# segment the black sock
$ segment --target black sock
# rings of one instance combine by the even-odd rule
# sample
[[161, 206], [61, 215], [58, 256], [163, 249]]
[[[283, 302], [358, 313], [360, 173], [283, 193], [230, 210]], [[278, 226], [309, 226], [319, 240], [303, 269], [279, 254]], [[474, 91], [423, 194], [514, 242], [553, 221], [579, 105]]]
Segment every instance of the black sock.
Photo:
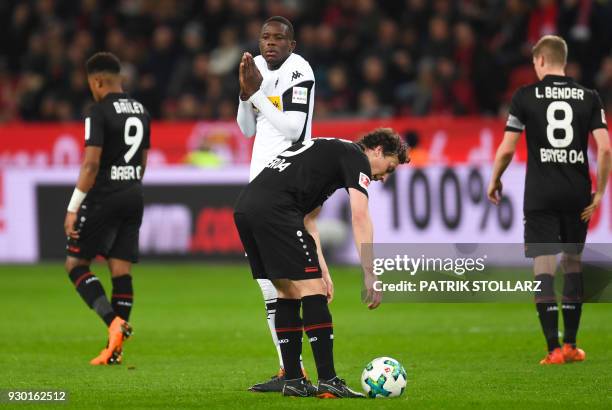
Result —
[[535, 294], [536, 307], [543, 332], [547, 342], [549, 352], [560, 346], [558, 336], [558, 309], [554, 289], [554, 276], [547, 274], [539, 274], [535, 276], [535, 280], [540, 281], [540, 291]]
[[132, 277], [128, 274], [123, 275], [112, 278], [112, 285], [113, 285], [111, 302], [114, 311], [123, 319], [127, 321], [129, 320], [129, 316], [133, 305], [133, 296]]
[[576, 346], [576, 338], [579, 326], [582, 308], [582, 298], [583, 294], [582, 273], [580, 272], [576, 272], [574, 273], [568, 273], [564, 275], [564, 281], [562, 305], [562, 312], [564, 324], [564, 333], [563, 342], [570, 344], [575, 348]]
[[302, 298], [302, 303], [304, 326], [304, 330], [308, 336], [315, 361], [319, 380], [332, 380], [336, 375], [333, 357], [333, 327], [332, 318], [328, 306], [326, 295], [313, 295]]
[[69, 276], [77, 291], [88, 306], [96, 312], [109, 327], [113, 319], [117, 316], [107, 298], [102, 285], [99, 280], [90, 270], [89, 266], [77, 266], [70, 271]]
[[283, 361], [286, 379], [297, 379], [303, 377], [300, 364], [300, 358], [302, 347], [303, 324], [300, 315], [301, 300], [278, 298], [277, 301], [275, 324]]

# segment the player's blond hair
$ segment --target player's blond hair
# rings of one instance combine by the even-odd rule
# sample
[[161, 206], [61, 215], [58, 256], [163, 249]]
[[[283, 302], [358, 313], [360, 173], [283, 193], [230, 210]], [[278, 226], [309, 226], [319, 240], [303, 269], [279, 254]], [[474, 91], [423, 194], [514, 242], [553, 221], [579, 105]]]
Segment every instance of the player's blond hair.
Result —
[[535, 57], [543, 56], [546, 62], [551, 65], [564, 67], [567, 61], [568, 49], [567, 44], [563, 38], [555, 35], [545, 35], [536, 43], [532, 49], [532, 55]]

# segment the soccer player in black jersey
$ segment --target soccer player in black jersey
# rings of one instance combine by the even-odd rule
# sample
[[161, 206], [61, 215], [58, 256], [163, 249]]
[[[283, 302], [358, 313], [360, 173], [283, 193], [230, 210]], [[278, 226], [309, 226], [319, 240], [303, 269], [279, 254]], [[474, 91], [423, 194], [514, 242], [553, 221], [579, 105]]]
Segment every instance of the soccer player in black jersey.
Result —
[[[541, 282], [540, 290], [535, 296], [537, 311], [548, 346], [548, 353], [540, 364], [558, 364], [585, 360], [585, 351], [576, 347], [576, 339], [582, 308], [582, 275], [581, 256], [586, 238], [589, 220], [599, 205], [605, 190], [611, 167], [611, 151], [604, 110], [597, 92], [584, 87], [565, 75], [567, 45], [561, 37], [549, 35], [541, 38], [533, 48], [533, 65], [540, 81], [517, 90], [512, 99], [504, 137], [496, 155], [493, 172], [488, 189], [488, 197], [495, 204], [499, 203], [502, 191], [501, 176], [511, 161], [521, 133], [525, 130], [528, 153], [524, 200], [524, 236], [526, 257], [534, 258], [534, 277]], [[558, 341], [558, 308], [554, 290], [554, 276], [557, 266], [556, 254], [562, 253], [560, 262], [564, 275], [564, 282], [561, 308], [564, 324], [563, 348]], [[597, 148], [597, 187], [592, 195], [587, 151], [589, 133], [593, 135]]]
[[[311, 139], [311, 132], [314, 102], [315, 80], [313, 70], [307, 61], [295, 52], [294, 28], [291, 22], [280, 16], [273, 16], [266, 20], [262, 26], [259, 39], [260, 55], [254, 57], [244, 52], [239, 69], [240, 95], [237, 116], [237, 122], [244, 136], [249, 138], [255, 135], [250, 168], [249, 181], [253, 180], [266, 165], [271, 160], [295, 143]], [[255, 392], [280, 392], [283, 386], [284, 370], [280, 348], [276, 335], [275, 326], [277, 291], [270, 280], [258, 277], [257, 282], [264, 298], [267, 322], [279, 359], [280, 368], [277, 374], [265, 381], [252, 385], [249, 390]]]
[[[406, 149], [399, 136], [389, 129], [376, 129], [355, 143], [336, 139], [315, 139], [295, 144], [272, 160], [263, 170], [242, 192], [235, 207], [235, 222], [249, 261], [253, 277], [271, 279], [278, 292], [275, 324], [285, 368], [285, 378], [282, 393], [288, 396], [351, 397], [364, 397], [350, 389], [335, 373], [333, 358], [333, 327], [328, 302], [333, 296], [333, 287], [329, 273], [325, 266], [315, 220], [324, 201], [338, 188], [345, 188], [349, 193], [354, 238], [362, 261], [369, 308], [379, 306], [381, 294], [373, 289], [374, 276], [368, 258], [362, 255], [362, 245], [373, 243], [373, 230], [368, 208], [368, 187], [371, 180], [382, 181], [400, 164], [407, 162]], [[300, 367], [303, 331], [308, 335], [316, 364], [319, 382], [317, 387], [307, 383]]]
[[[132, 333], [128, 321], [133, 301], [131, 264], [138, 261], [138, 240], [143, 211], [142, 179], [144, 174], [150, 141], [150, 117], [144, 106], [122, 91], [119, 60], [112, 53], [100, 52], [92, 56], [86, 63], [89, 87], [96, 102], [85, 122], [85, 152], [76, 187], [68, 205], [64, 226], [67, 237], [65, 268], [77, 291], [91, 309], [99, 315], [108, 327], [109, 337], [107, 347], [95, 358], [89, 362], [93, 365], [118, 364], [122, 361], [122, 343]], [[106, 256], [112, 279], [112, 296], [110, 302], [100, 282], [90, 269], [91, 260], [98, 255]]]

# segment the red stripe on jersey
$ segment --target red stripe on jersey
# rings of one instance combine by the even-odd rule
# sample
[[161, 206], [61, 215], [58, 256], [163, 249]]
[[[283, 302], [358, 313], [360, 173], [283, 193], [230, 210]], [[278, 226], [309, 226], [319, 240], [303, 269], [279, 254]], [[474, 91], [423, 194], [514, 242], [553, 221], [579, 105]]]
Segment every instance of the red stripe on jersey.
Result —
[[304, 271], [307, 273], [311, 272], [315, 272], [319, 271], [319, 268], [317, 267], [305, 267]]

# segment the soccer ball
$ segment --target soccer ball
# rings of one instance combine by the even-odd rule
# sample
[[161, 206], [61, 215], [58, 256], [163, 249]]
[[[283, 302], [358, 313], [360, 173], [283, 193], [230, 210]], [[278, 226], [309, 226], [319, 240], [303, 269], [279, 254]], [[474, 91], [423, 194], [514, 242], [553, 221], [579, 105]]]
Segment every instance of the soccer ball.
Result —
[[404, 392], [407, 382], [407, 376], [404, 367], [396, 360], [389, 357], [381, 357], [373, 360], [366, 366], [362, 373], [361, 380], [362, 386], [368, 397], [375, 398], [398, 397]]

